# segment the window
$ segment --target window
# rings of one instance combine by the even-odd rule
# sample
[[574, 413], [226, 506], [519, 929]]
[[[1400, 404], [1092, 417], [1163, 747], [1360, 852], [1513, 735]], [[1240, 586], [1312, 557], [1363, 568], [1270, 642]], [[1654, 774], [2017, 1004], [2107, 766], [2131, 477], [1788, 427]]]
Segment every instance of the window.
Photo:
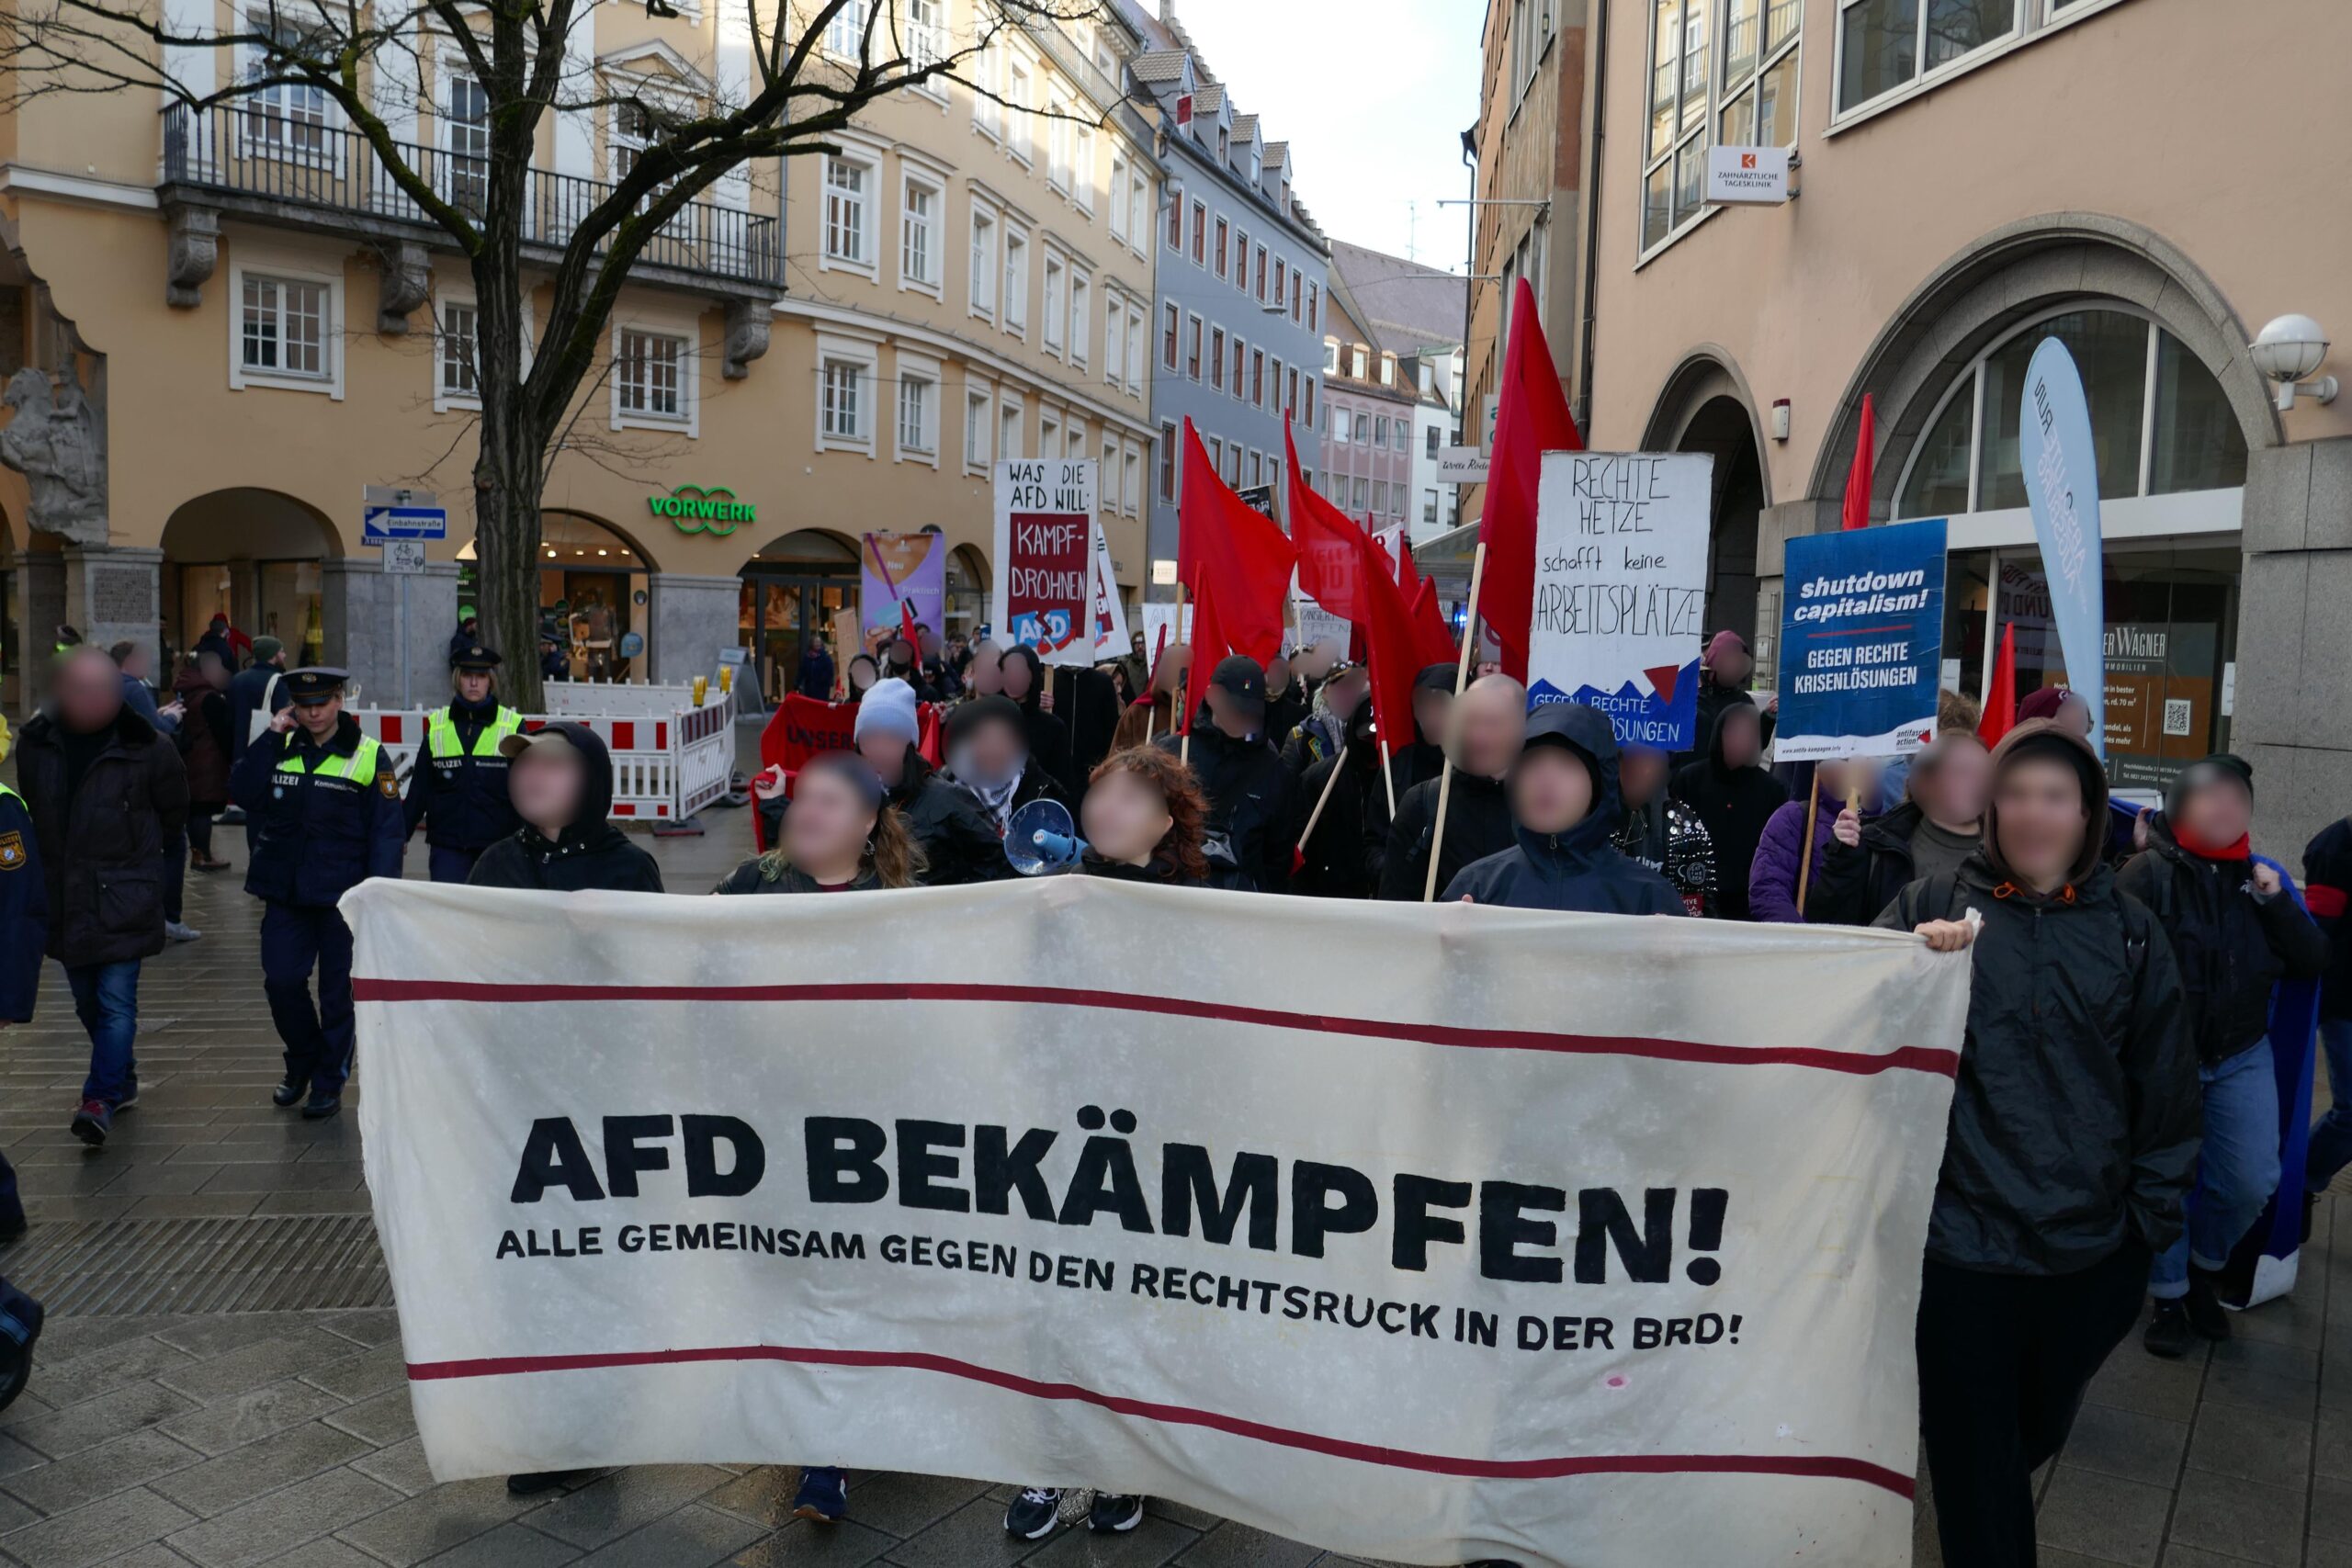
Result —
[[1117, 443], [1106, 435], [1102, 444], [1097, 478], [1099, 509], [1107, 514], [1114, 513], [1118, 507], [1117, 479], [1119, 471]]
[[1295, 368], [1288, 370], [1284, 403], [1284, 413], [1295, 414], [1299, 408], [1299, 372]]
[[[329, 130], [330, 104], [323, 90], [308, 85], [280, 82], [256, 89], [246, 99], [238, 119], [240, 150], [256, 156], [309, 161], [331, 159]], [[249, 31], [268, 35], [288, 52], [332, 58], [336, 44], [331, 37], [314, 37], [290, 19], [280, 18], [274, 8], [246, 17]], [[279, 71], [267, 51], [248, 44], [243, 50], [243, 73], [250, 81], [266, 80]]]
[[1067, 192], [1071, 185], [1072, 149], [1071, 122], [1068, 118], [1069, 107], [1057, 94], [1049, 95], [1046, 104], [1048, 152], [1047, 184], [1051, 189]]
[[827, 157], [824, 167], [824, 256], [827, 261], [854, 268], [869, 269], [875, 265], [867, 232], [872, 171], [867, 165], [842, 157]]
[[1158, 444], [1158, 496], [1161, 502], [1173, 502], [1176, 496], [1177, 442], [1178, 431], [1174, 423], [1163, 421], [1160, 424]]
[[249, 274], [243, 278], [240, 363], [245, 373], [325, 381], [332, 377], [332, 355], [328, 330], [329, 288], [322, 283]]
[[1007, 118], [1005, 141], [1007, 151], [1025, 166], [1032, 161], [1034, 129], [1030, 113], [1032, 73], [1027, 63], [1016, 58], [1007, 61], [1005, 97], [1011, 112]]
[[1082, 367], [1089, 362], [1091, 348], [1091, 295], [1090, 282], [1085, 276], [1073, 274], [1070, 283], [1070, 320], [1069, 350], [1070, 362]]
[[1221, 437], [1215, 435], [1205, 437], [1206, 451], [1211, 462], [1213, 470], [1222, 473], [1224, 468], [1224, 445]]
[[438, 389], [443, 398], [471, 400], [479, 398], [478, 314], [472, 302], [443, 299], [439, 309], [437, 343]]
[[1147, 216], [1149, 193], [1147, 182], [1138, 166], [1130, 172], [1127, 182], [1128, 243], [1138, 254], [1142, 254], [1148, 243], [1148, 232]]
[[1044, 282], [1043, 342], [1048, 352], [1057, 352], [1062, 346], [1065, 335], [1063, 319], [1066, 270], [1064, 263], [1049, 252], [1045, 260]]
[[820, 431], [825, 439], [860, 445], [865, 440], [862, 402], [862, 382], [865, 367], [854, 362], [827, 358], [820, 367]]
[[1125, 243], [1129, 233], [1128, 166], [1125, 154], [1114, 152], [1112, 162], [1109, 187], [1109, 227], [1113, 239]]
[[1215, 274], [1221, 281], [1228, 276], [1228, 243], [1229, 239], [1227, 220], [1221, 216], [1215, 220], [1213, 250]]
[[1028, 268], [1028, 245], [1025, 234], [1008, 226], [1004, 244], [1002, 322], [1006, 330], [1018, 336], [1025, 333], [1029, 275]]
[[1389, 486], [1387, 481], [1375, 479], [1373, 484], [1372, 508], [1376, 513], [1386, 514], [1389, 511]]
[[684, 338], [626, 328], [619, 333], [614, 374], [616, 411], [620, 415], [657, 421], [684, 421], [686, 415], [684, 371], [689, 348]]
[[1422, 502], [1421, 521], [1425, 524], [1436, 524], [1439, 520], [1438, 491], [1432, 488], [1425, 488], [1422, 492]]
[[1085, 455], [1087, 441], [1087, 429], [1083, 421], [1072, 423], [1067, 433], [1067, 441], [1064, 456], [1071, 459], [1081, 459]]
[[937, 186], [910, 177], [904, 181], [902, 192], [899, 261], [902, 284], [936, 291], [940, 285], [936, 230], [943, 195]]
[[1353, 378], [1360, 380], [1367, 378], [1369, 367], [1368, 347], [1363, 344], [1351, 345], [1351, 373]]
[[1432, 424], [1425, 431], [1425, 457], [1433, 460], [1439, 457], [1442, 433], [1438, 425]]
[[1121, 455], [1120, 490], [1121, 510], [1130, 517], [1138, 513], [1140, 503], [1140, 479], [1141, 454], [1135, 446], [1129, 446], [1124, 448]]
[[1358, 445], [1370, 445], [1371, 420], [1369, 415], [1359, 411], [1353, 417], [1353, 442]]
[[1250, 358], [1250, 377], [1248, 401], [1260, 408], [1264, 407], [1265, 367], [1265, 355], [1262, 349], [1252, 349]]
[[1226, 449], [1221, 465], [1225, 479], [1228, 485], [1238, 489], [1241, 484], [1242, 461], [1243, 448], [1238, 444]]
[[1196, 383], [1200, 381], [1202, 374], [1203, 322], [1197, 315], [1188, 315], [1187, 369], [1190, 379]]
[[1834, 111], [1842, 114], [1940, 70], [1992, 44], [2017, 35], [2026, 8], [2021, 0], [1840, 0], [1838, 85]]
[[1204, 262], [1206, 226], [1206, 211], [1202, 202], [1195, 200], [1191, 203], [1191, 243], [1190, 256], [1193, 265], [1202, 265]]
[[1359, 513], [1369, 508], [1369, 479], [1359, 475], [1352, 479], [1351, 504]]
[[1267, 301], [1269, 253], [1262, 244], [1255, 249], [1255, 280], [1254, 290], [1255, 298], [1261, 303]]
[[1210, 334], [1210, 368], [1211, 385], [1215, 389], [1223, 390], [1226, 385], [1225, 349], [1226, 337], [1222, 327], [1212, 327]]
[[1231, 358], [1230, 390], [1237, 400], [1244, 397], [1244, 385], [1245, 344], [1239, 337], [1236, 336], [1231, 343]]
[[1022, 457], [1022, 434], [1023, 410], [1018, 403], [1009, 403], [1001, 408], [999, 418], [999, 441], [997, 457], [1000, 461]]
[[1373, 445], [1386, 448], [1390, 440], [1390, 419], [1385, 415], [1374, 416]]
[[828, 25], [825, 36], [825, 48], [832, 53], [853, 61], [861, 60], [871, 0], [847, 0]]
[[1290, 301], [1290, 314], [1295, 325], [1302, 321], [1302, 276], [1295, 270], [1291, 276]]
[[1249, 452], [1246, 473], [1249, 484], [1253, 487], [1261, 485], [1264, 482], [1264, 464], [1262, 453], [1253, 449]]
[[964, 439], [967, 469], [983, 468], [991, 461], [989, 450], [989, 410], [991, 396], [988, 390], [967, 390]]
[[1314, 418], [1317, 396], [1317, 382], [1310, 376], [1304, 380], [1304, 410], [1306, 420], [1311, 423]]
[[442, 193], [458, 210], [478, 220], [486, 212], [490, 145], [488, 94], [480, 82], [456, 67], [446, 67], [447, 88], [441, 118], [443, 148], [446, 158]]
[[[1794, 141], [1795, 44], [1803, 0], [1650, 0], [1650, 81], [1644, 158], [1642, 249], [1660, 244], [1702, 211], [1706, 152], [1720, 129], [1724, 138], [1770, 135]], [[1720, 75], [1713, 22], [1723, 23]]]
[[1724, 145], [1793, 145], [1797, 131], [1797, 33], [1802, 0], [1721, 0], [1726, 6], [1723, 68], [1718, 100], [1718, 141]]
[[1319, 303], [1319, 286], [1309, 283], [1307, 287], [1306, 325], [1310, 332], [1319, 331], [1317, 321]]
[[1163, 302], [1162, 345], [1161, 360], [1163, 368], [1172, 373], [1177, 370], [1179, 362], [1180, 314], [1178, 308], [1173, 302]]
[[1105, 329], [1103, 357], [1106, 382], [1114, 386], [1124, 385], [1125, 362], [1123, 306], [1119, 298], [1114, 294], [1106, 298]]
[[1287, 265], [1283, 258], [1276, 256], [1273, 261], [1272, 303], [1279, 308], [1285, 298], [1287, 287]]
[[935, 451], [933, 411], [935, 407], [936, 383], [928, 378], [908, 373], [901, 367], [898, 401], [898, 446], [901, 453], [931, 457]]
[[[1094, 207], [1095, 131], [1092, 125], [1080, 122], [1074, 127], [1072, 143], [1072, 195], [1080, 210], [1091, 215]], [[1114, 194], [1114, 208], [1119, 204]]]
[[1041, 414], [1039, 441], [1037, 454], [1040, 458], [1058, 456], [1060, 444], [1060, 425], [1058, 420], [1049, 416]]
[[1326, 375], [1337, 375], [1340, 370], [1340, 345], [1336, 339], [1325, 339], [1324, 371]]
[[1283, 391], [1284, 381], [1284, 368], [1283, 361], [1277, 356], [1270, 359], [1271, 374], [1269, 383], [1270, 395], [1273, 400], [1271, 411], [1279, 415], [1284, 412], [1288, 406], [1283, 400]]
[[1380, 362], [1380, 381], [1385, 386], [1395, 386], [1396, 378], [1396, 357], [1393, 353], [1383, 351]]
[[[945, 0], [905, 0], [905, 45], [910, 68], [920, 70], [941, 62], [945, 58], [944, 31]], [[922, 89], [936, 96], [942, 91], [942, 84], [926, 84]]]
[[1003, 89], [1004, 46], [993, 40], [978, 51], [974, 62], [974, 125], [984, 134], [994, 140], [1001, 137], [1003, 109], [1000, 97]]
[[1128, 368], [1127, 384], [1131, 390], [1140, 392], [1145, 383], [1144, 340], [1144, 317], [1142, 304], [1131, 302], [1125, 310], [1125, 358]]
[[1426, 360], [1416, 361], [1415, 371], [1419, 391], [1423, 398], [1434, 397], [1434, 367]]
[[969, 270], [970, 312], [985, 318], [993, 318], [996, 309], [996, 298], [999, 274], [996, 260], [998, 223], [993, 215], [976, 206], [971, 220], [971, 259]]
[[1184, 205], [1181, 187], [1170, 187], [1169, 192], [1166, 245], [1170, 251], [1182, 252], [1182, 243]]
[[1237, 228], [1235, 231], [1235, 268], [1232, 280], [1237, 288], [1245, 294], [1249, 292], [1250, 276], [1248, 258], [1251, 248], [1247, 232]]

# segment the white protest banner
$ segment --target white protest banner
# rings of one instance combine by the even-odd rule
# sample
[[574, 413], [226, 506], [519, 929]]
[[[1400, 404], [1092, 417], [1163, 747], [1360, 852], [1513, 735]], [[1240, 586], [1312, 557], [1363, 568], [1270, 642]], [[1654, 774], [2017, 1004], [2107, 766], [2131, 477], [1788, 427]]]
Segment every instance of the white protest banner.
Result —
[[1173, 602], [1147, 602], [1140, 607], [1145, 637], [1146, 657], [1156, 664], [1162, 648], [1162, 632], [1166, 632], [1166, 646], [1188, 642], [1193, 629], [1194, 607], [1189, 601], [1184, 606], [1181, 629], [1175, 626], [1177, 606]]
[[1285, 630], [1284, 651], [1293, 653], [1330, 642], [1336, 643], [1343, 655], [1350, 644], [1352, 627], [1347, 620], [1322, 608], [1314, 598], [1297, 588], [1294, 581], [1292, 626]]
[[1573, 700], [1610, 714], [1618, 740], [1675, 751], [1697, 748], [1696, 709], [1706, 594], [1713, 457], [1705, 454], [1546, 452], [1539, 474], [1535, 578], [1530, 634], [1530, 704]]
[[990, 619], [1001, 644], [1030, 646], [1046, 664], [1090, 664], [1094, 658], [1092, 631], [1096, 465], [1092, 459], [1008, 459], [995, 464], [994, 505], [995, 583], [992, 589]]
[[1113, 568], [1107, 537], [1098, 526], [1094, 531], [1091, 615], [1092, 655], [1097, 660], [1125, 657], [1133, 651], [1125, 612]]
[[[1907, 1562], [1917, 1424], [1912, 1323], [1968, 992], [1968, 962], [1895, 933], [1312, 900], [1060, 877], [959, 888], [752, 899], [538, 894], [375, 879], [352, 892], [367, 1175], [398, 1304], [414, 1416], [435, 1478], [661, 1462], [826, 1463], [1151, 1494], [1365, 1558], [1438, 1565], [1484, 1558], [1617, 1568], [1804, 1561], [1844, 1565]], [[990, 931], [989, 943], [908, 943], [908, 929]], [[1140, 952], [1148, 973], [1109, 972], [1100, 956]]]

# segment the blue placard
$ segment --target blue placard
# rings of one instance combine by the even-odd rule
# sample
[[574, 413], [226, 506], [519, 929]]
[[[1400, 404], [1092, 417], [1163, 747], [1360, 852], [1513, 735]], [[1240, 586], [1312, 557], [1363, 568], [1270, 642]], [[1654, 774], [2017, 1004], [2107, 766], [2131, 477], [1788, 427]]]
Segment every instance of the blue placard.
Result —
[[1933, 739], [1940, 677], [1947, 533], [1946, 519], [1790, 538], [1786, 546], [1775, 759], [1781, 761], [1913, 754]]
[[363, 544], [379, 545], [390, 539], [446, 540], [447, 533], [447, 513], [444, 507], [371, 505], [363, 509]]

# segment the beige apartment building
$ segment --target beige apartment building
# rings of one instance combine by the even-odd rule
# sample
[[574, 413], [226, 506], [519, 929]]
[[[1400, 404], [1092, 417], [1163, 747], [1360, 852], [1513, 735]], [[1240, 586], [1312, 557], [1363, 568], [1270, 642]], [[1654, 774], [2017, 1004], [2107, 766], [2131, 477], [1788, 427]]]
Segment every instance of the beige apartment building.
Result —
[[[937, 529], [948, 543], [951, 626], [985, 618], [991, 512], [989, 465], [1001, 455], [1096, 457], [1105, 526], [1122, 585], [1140, 587], [1150, 442], [1148, 324], [1158, 182], [1148, 128], [1119, 98], [1134, 33], [1114, 19], [1002, 35], [973, 69], [1012, 109], [958, 85], [900, 92], [871, 107], [837, 155], [765, 162], [729, 175], [660, 235], [619, 299], [606, 355], [548, 471], [541, 598], [574, 634], [573, 674], [675, 681], [713, 669], [723, 648], [746, 647], [767, 693], [856, 591], [860, 533]], [[0, 432], [7, 701], [17, 707], [57, 626], [186, 649], [214, 614], [358, 672], [379, 696], [442, 690], [444, 652], [471, 571], [472, 279], [462, 261], [390, 186], [360, 138], [321, 96], [287, 88], [192, 114], [140, 91], [39, 98], [0, 123], [0, 358], [16, 419]], [[752, 69], [744, 0], [681, 0], [667, 17], [633, 6], [588, 6], [566, 58], [615, 97], [684, 108], [744, 94]], [[461, 200], [483, 103], [447, 38], [402, 52], [412, 77], [370, 84], [411, 158]], [[533, 236], [557, 241], [641, 145], [642, 111], [628, 103], [550, 117], [531, 180]], [[404, 586], [360, 540], [368, 487], [435, 493], [449, 510], [448, 537]], [[985, 26], [980, 0], [880, 0], [917, 49], [960, 50]], [[246, 68], [234, 51], [185, 49], [172, 69], [198, 88]], [[225, 28], [232, 12], [214, 0], [166, 0], [175, 26]], [[664, 516], [662, 502], [724, 492], [733, 518]], [[827, 49], [854, 52], [848, 28]]]
[[[2096, 429], [2106, 551], [2108, 752], [2118, 786], [2153, 792], [2188, 760], [2226, 747], [2255, 763], [2260, 840], [2290, 858], [2317, 827], [2352, 805], [2352, 689], [2334, 675], [2333, 630], [2352, 618], [2352, 400], [2331, 397], [2346, 355], [2323, 340], [2352, 331], [2352, 187], [2278, 107], [2328, 102], [2352, 53], [2352, 8], [2315, 0], [2243, 7], [2180, 0], [1498, 0], [1489, 7], [1487, 53], [1511, 61], [1510, 31], [1530, 28], [1521, 70], [1540, 82], [1546, 49], [1585, 61], [1584, 104], [1605, 106], [1579, 185], [1589, 203], [1594, 296], [1589, 354], [1571, 354], [1557, 315], [1546, 326], [1596, 448], [1711, 451], [1718, 457], [1710, 622], [1753, 633], [1770, 684], [1785, 539], [1836, 527], [1866, 392], [1876, 407], [1872, 520], [1948, 519], [1947, 682], [1980, 696], [2005, 629], [2014, 628], [2021, 691], [2064, 679], [2018, 463], [2018, 387], [2034, 345], [2058, 336], [2082, 368]], [[1790, 146], [1799, 195], [1781, 207], [1724, 207], [1704, 200], [1705, 152], [1712, 144]], [[2272, 322], [2301, 355], [2256, 351]], [[2305, 378], [2290, 408], [2278, 375]], [[1479, 273], [1502, 271], [1500, 254], [1481, 253]]]

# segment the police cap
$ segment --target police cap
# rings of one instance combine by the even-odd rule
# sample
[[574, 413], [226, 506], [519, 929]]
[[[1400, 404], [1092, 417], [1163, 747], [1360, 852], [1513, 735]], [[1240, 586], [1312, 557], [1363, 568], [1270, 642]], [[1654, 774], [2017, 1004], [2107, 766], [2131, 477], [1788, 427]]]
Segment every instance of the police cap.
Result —
[[452, 655], [451, 662], [453, 670], [468, 672], [493, 672], [502, 662], [502, 656], [496, 651], [478, 643], [457, 650]]
[[341, 694], [348, 671], [331, 667], [305, 667], [288, 673], [284, 680], [293, 703], [306, 705], [319, 705]]

